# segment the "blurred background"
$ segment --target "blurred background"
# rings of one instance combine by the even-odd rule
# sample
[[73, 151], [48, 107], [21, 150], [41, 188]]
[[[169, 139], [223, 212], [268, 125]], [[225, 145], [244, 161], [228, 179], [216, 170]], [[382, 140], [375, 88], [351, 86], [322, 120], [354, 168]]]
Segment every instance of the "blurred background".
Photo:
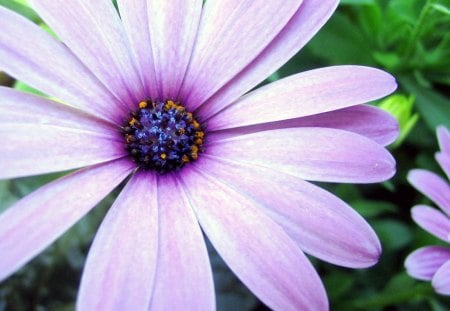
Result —
[[[393, 179], [382, 184], [364, 185], [350, 185], [320, 184], [347, 202], [369, 221], [379, 236], [383, 247], [383, 254], [378, 264], [370, 269], [354, 270], [334, 266], [311, 258], [326, 286], [332, 310], [450, 310], [450, 298], [435, 294], [429, 283], [417, 281], [407, 275], [404, 268], [404, 260], [410, 252], [424, 245], [446, 245], [418, 227], [411, 219], [410, 210], [412, 206], [421, 203], [433, 204], [406, 182], [406, 173], [413, 168], [425, 168], [445, 176], [433, 158], [438, 148], [435, 133], [436, 125], [443, 124], [450, 130], [450, 0], [341, 0], [338, 10], [314, 39], [288, 63], [270, 77], [265, 84], [288, 75], [309, 69], [338, 64], [356, 64], [373, 66], [386, 70], [396, 77], [399, 87], [395, 94], [379, 102], [372, 103], [391, 112], [399, 120], [401, 132], [399, 140], [389, 147], [397, 161], [398, 171]], [[116, 196], [117, 192], [107, 197], [101, 204], [38, 257], [0, 285], [0, 310], [73, 310], [79, 281], [87, 252], [98, 225]], [[267, 310], [264, 306], [236, 279], [211, 247], [209, 247], [216, 286], [218, 310]], [[38, 177], [0, 181], [0, 212], [25, 195], [62, 174], [52, 174]], [[50, 31], [27, 5], [24, 0], [0, 0], [0, 4], [18, 12]], [[36, 92], [19, 81], [14, 81], [0, 71], [0, 84], [31, 92]]]

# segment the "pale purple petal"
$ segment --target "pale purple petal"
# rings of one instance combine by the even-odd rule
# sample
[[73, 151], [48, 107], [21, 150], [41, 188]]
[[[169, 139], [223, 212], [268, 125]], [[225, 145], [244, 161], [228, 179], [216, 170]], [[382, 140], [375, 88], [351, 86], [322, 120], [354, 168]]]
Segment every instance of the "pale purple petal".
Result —
[[223, 129], [296, 118], [335, 110], [360, 104], [380, 98], [392, 92], [396, 87], [395, 79], [390, 75], [380, 70], [368, 67], [358, 66], [334, 66], [303, 72], [277, 81], [260, 88], [241, 98], [211, 119], [208, 125], [209, 130]]
[[155, 175], [151, 173], [138, 173], [132, 177], [108, 212], [97, 233], [89, 252], [83, 273], [77, 301], [77, 310], [146, 310], [150, 302], [157, 262], [158, 240], [158, 216], [157, 187]]
[[375, 264], [378, 260], [381, 250], [380, 243], [375, 233], [363, 218], [350, 207], [338, 198], [320, 188], [293, 176], [267, 169], [211, 157], [205, 154], [201, 163], [202, 167], [207, 167], [210, 174], [214, 174], [217, 179], [225, 181], [230, 186], [246, 194], [261, 204], [261, 208], [286, 231], [293, 240], [306, 252], [325, 261], [342, 266], [354, 268], [364, 268]]
[[119, 121], [124, 110], [113, 96], [73, 54], [62, 44], [57, 41], [43, 30], [25, 18], [0, 6], [0, 52], [0, 70], [4, 71], [16, 78], [68, 104], [94, 114], [102, 118], [112, 121]]
[[319, 277], [311, 264], [302, 252], [278, 225], [258, 209], [256, 202], [220, 183], [216, 179], [198, 172], [196, 166], [182, 173], [182, 179], [195, 212], [203, 229], [220, 255], [231, 269], [253, 293], [263, 301], [269, 308], [279, 310], [328, 310], [328, 304], [325, 291]]
[[450, 156], [441, 152], [437, 152], [439, 153], [436, 153], [435, 157], [437, 161], [443, 170], [446, 174], [449, 179], [450, 177]]
[[440, 148], [443, 153], [450, 157], [450, 132], [442, 125], [437, 127], [437, 136]]
[[422, 169], [415, 169], [410, 171], [407, 178], [410, 183], [418, 190], [430, 199], [435, 203], [448, 215], [450, 215], [450, 187], [447, 181], [438, 175], [430, 171]]
[[438, 210], [428, 206], [420, 205], [412, 208], [412, 217], [417, 224], [425, 230], [446, 242], [450, 242], [450, 221], [449, 217]]
[[69, 107], [37, 96], [19, 92], [8, 88], [0, 87], [0, 135], [2, 139], [2, 145], [0, 155], [0, 178], [9, 178], [40, 174], [72, 169], [113, 160], [125, 156], [126, 152], [123, 147], [123, 142], [117, 129], [110, 124]]
[[111, 0], [82, 1], [72, 0], [31, 0], [30, 3], [43, 19], [60, 38], [113, 94], [127, 104], [131, 106], [146, 98], [142, 82], [138, 73], [132, 53], [128, 46], [129, 42], [120, 19]]
[[365, 137], [349, 132], [335, 129], [319, 128], [304, 128], [295, 128], [272, 130], [224, 139], [219, 136], [209, 135], [209, 142], [207, 146], [207, 153], [222, 158], [244, 162], [271, 168], [275, 170], [294, 175], [303, 179], [321, 181], [359, 183], [379, 182], [388, 179], [395, 174], [395, 161], [386, 149], [380, 145]]
[[136, 60], [138, 70], [147, 96], [151, 98], [157, 98], [157, 85], [150, 37], [149, 22], [149, 17], [147, 13], [147, 0], [118, 0], [117, 2], [122, 22], [130, 44], [132, 52]]
[[340, 129], [352, 132], [369, 138], [382, 145], [388, 145], [394, 141], [397, 137], [399, 132], [398, 127], [398, 123], [394, 117], [382, 109], [368, 105], [359, 105], [319, 114], [287, 120], [271, 122], [218, 131], [213, 134], [225, 137], [229, 137], [276, 129], [302, 127], [319, 127]]
[[428, 246], [419, 249], [410, 254], [406, 259], [405, 264], [408, 274], [415, 278], [422, 280], [431, 280], [438, 269], [446, 262], [450, 259], [450, 249], [439, 246]]
[[437, 293], [439, 293], [443, 295], [450, 295], [450, 259], [438, 269], [432, 280], [432, 285]]
[[173, 0], [169, 1], [153, 0], [149, 0], [148, 3], [149, 28], [158, 87], [158, 98], [171, 98], [176, 99], [185, 75], [192, 52], [200, 20], [202, 10], [203, 0]]
[[206, 1], [203, 9], [202, 16], [192, 58], [179, 96], [188, 104], [192, 111], [235, 76], [262, 52], [278, 34], [289, 21], [301, 4], [302, 0], [293, 0], [289, 1], [281, 0], [266, 1], [238, 0], [216, 1]]
[[215, 310], [215, 304], [214, 287], [211, 268], [201, 229], [182, 189], [171, 175], [158, 176], [158, 205], [160, 217], [159, 228], [160, 226], [159, 237], [158, 262], [152, 299], [149, 310]]
[[19, 126], [29, 124], [33, 124], [41, 126], [56, 126], [82, 130], [90, 134], [100, 133], [114, 141], [122, 141], [118, 131], [117, 126], [79, 110], [45, 98], [16, 90], [11, 88], [0, 86], [0, 126], [8, 124]]
[[199, 112], [207, 118], [216, 113], [224, 107], [235, 101], [237, 98], [250, 90], [261, 82], [285, 63], [301, 49], [323, 25], [327, 21], [338, 4], [338, 0], [304, 0], [295, 14], [284, 28], [264, 50], [259, 56], [255, 59], [243, 70], [210, 98], [199, 108]]
[[0, 253], [8, 256], [0, 256], [0, 280], [5, 279], [43, 250], [75, 223], [119, 184], [133, 169], [132, 163], [127, 160], [120, 160], [82, 170], [57, 180], [44, 186], [17, 202], [0, 215]]

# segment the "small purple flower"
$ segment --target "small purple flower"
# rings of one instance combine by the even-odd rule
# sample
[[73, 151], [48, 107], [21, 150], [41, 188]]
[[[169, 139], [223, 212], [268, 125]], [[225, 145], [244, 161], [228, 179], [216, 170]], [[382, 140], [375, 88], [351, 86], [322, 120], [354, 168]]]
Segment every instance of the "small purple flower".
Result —
[[[442, 210], [440, 211], [427, 205], [420, 205], [412, 207], [412, 216], [415, 222], [422, 228], [438, 238], [448, 243], [450, 242], [450, 187], [449, 182], [433, 172], [421, 169], [415, 169], [409, 172], [408, 178], [409, 182], [418, 190], [435, 203]], [[406, 259], [405, 264], [408, 274], [415, 278], [422, 280], [432, 281], [432, 285], [437, 292], [444, 295], [450, 295], [450, 248], [439, 246], [427, 246], [419, 249], [410, 254]], [[436, 159], [446, 174], [450, 179], [450, 132], [443, 126], [437, 127], [437, 137], [441, 151], [436, 154]]]
[[335, 66], [300, 73], [251, 91], [288, 60], [319, 30], [337, 6], [338, 0], [250, 0], [202, 1], [118, 0], [118, 14], [110, 0], [33, 0], [32, 5], [61, 41], [56, 40], [31, 22], [0, 6], [0, 69], [49, 95], [51, 99], [23, 93], [4, 87], [0, 87], [0, 178], [12, 178], [82, 168], [39, 189], [16, 203], [0, 216], [0, 280], [5, 279], [43, 250], [122, 182], [129, 179], [101, 225], [90, 250], [82, 277], [77, 303], [78, 310], [210, 310], [216, 308], [213, 281], [202, 230], [232, 270], [252, 292], [271, 308], [282, 310], [326, 310], [328, 301], [320, 278], [303, 252], [340, 266], [363, 269], [376, 263], [381, 251], [379, 240], [365, 220], [338, 198], [307, 181], [363, 183], [384, 181], [395, 173], [395, 161], [384, 147], [395, 139], [398, 133], [396, 120], [380, 109], [363, 104], [391, 93], [397, 87], [393, 77], [377, 69], [359, 66]]

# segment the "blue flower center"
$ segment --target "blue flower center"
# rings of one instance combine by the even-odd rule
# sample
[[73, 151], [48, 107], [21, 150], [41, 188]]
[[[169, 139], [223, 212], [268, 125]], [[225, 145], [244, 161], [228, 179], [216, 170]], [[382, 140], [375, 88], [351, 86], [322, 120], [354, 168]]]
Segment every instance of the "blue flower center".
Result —
[[180, 103], [171, 100], [163, 101], [156, 101], [148, 100], [140, 102], [137, 110], [130, 113], [130, 117], [121, 129], [125, 139], [126, 144], [126, 148], [134, 162], [142, 169], [147, 170], [153, 170], [161, 174], [163, 174], [181, 169], [186, 163], [194, 161], [198, 158], [199, 153], [203, 152], [204, 132], [199, 122], [197, 122], [192, 113], [188, 112]]

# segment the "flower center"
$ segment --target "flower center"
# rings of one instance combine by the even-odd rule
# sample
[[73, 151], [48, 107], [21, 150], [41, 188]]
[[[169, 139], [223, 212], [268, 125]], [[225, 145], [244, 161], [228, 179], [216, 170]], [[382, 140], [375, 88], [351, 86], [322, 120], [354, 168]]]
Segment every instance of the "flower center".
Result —
[[200, 124], [180, 103], [171, 100], [163, 101], [156, 101], [148, 100], [140, 102], [137, 110], [130, 113], [130, 118], [121, 129], [125, 139], [127, 149], [130, 155], [140, 168], [148, 170], [154, 170], [161, 174], [167, 173], [173, 171], [178, 170], [188, 163], [197, 159], [200, 152], [203, 152], [204, 133]]

